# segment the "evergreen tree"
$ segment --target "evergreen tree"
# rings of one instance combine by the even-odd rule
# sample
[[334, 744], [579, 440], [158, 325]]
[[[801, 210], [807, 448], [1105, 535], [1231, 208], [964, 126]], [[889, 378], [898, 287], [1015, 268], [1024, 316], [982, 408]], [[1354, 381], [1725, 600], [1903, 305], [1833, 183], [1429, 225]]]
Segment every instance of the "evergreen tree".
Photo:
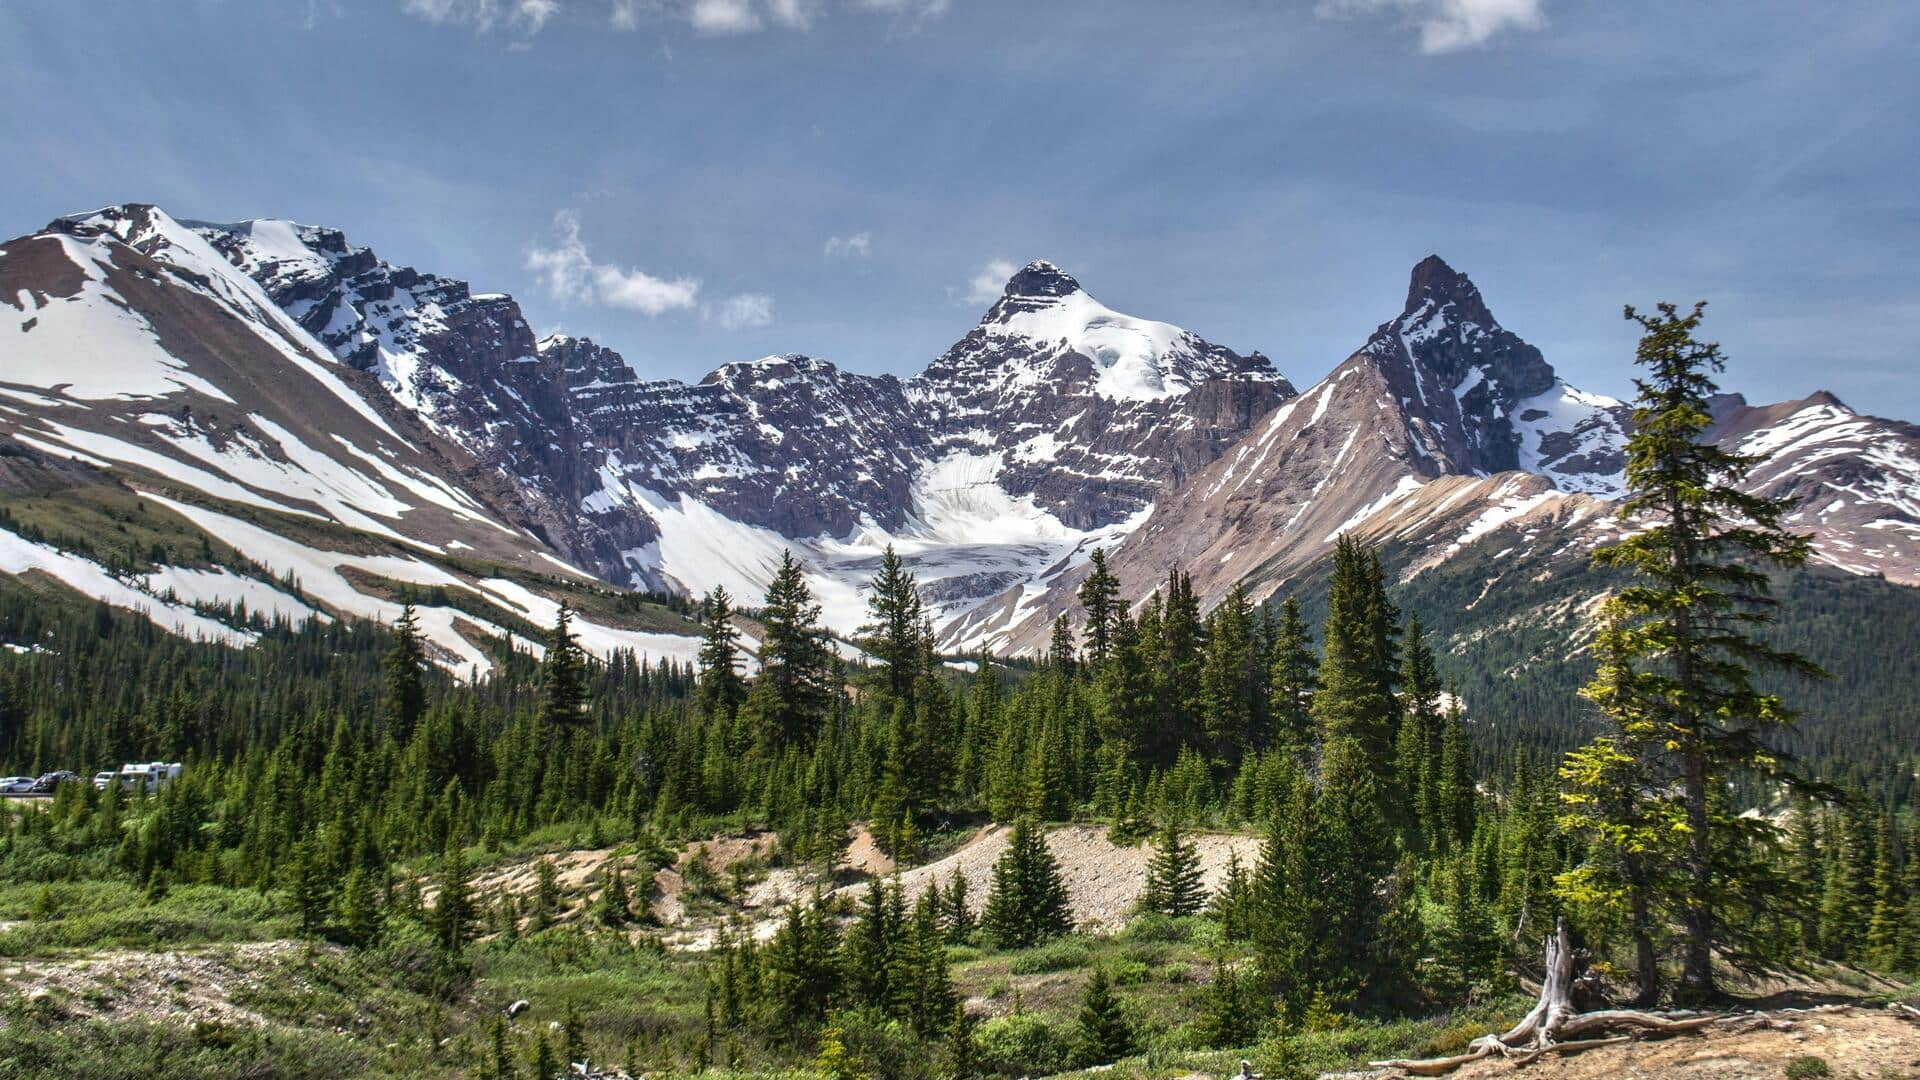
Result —
[[1032, 819], [1023, 817], [1013, 824], [1008, 848], [996, 862], [981, 926], [1000, 948], [1025, 948], [1072, 930], [1066, 887], [1060, 877], [1057, 862], [1045, 842], [1044, 832]]
[[1257, 1038], [1261, 1026], [1269, 1014], [1269, 1008], [1255, 972], [1249, 969], [1230, 967], [1216, 959], [1198, 1022], [1200, 1038], [1211, 1048], [1230, 1048], [1248, 1046]]
[[732, 717], [744, 700], [746, 693], [744, 682], [739, 673], [739, 633], [733, 624], [732, 599], [724, 587], [716, 586], [701, 600], [700, 615], [702, 642], [698, 655], [699, 675], [699, 698], [702, 711], [709, 717]]
[[385, 708], [393, 739], [398, 743], [406, 743], [425, 710], [426, 694], [424, 672], [427, 662], [424, 649], [419, 636], [417, 619], [412, 599], [404, 599], [401, 614], [392, 628], [392, 644], [383, 661], [386, 685]]
[[1384, 597], [1377, 594], [1371, 557], [1354, 541], [1342, 536], [1336, 546], [1324, 635], [1325, 651], [1318, 673], [1319, 688], [1313, 697], [1311, 710], [1324, 746], [1346, 739], [1360, 755], [1359, 764], [1370, 779], [1392, 776], [1396, 706], [1382, 670], [1380, 639], [1384, 632], [1375, 623], [1383, 614]]
[[1052, 627], [1048, 658], [1048, 665], [1063, 678], [1070, 679], [1075, 676], [1077, 665], [1077, 650], [1071, 626], [1064, 613], [1056, 617]]
[[1265, 665], [1255, 644], [1256, 629], [1253, 607], [1238, 584], [1208, 618], [1201, 674], [1201, 695], [1204, 706], [1203, 730], [1210, 752], [1218, 758], [1237, 762], [1246, 751], [1264, 744], [1267, 700]]
[[474, 936], [478, 913], [473, 898], [464, 858], [458, 846], [450, 846], [443, 858], [438, 880], [439, 891], [432, 910], [430, 928], [437, 945], [449, 952], [457, 952]]
[[892, 702], [910, 701], [920, 672], [922, 605], [915, 580], [889, 543], [884, 552], [880, 568], [871, 584], [868, 597], [869, 623], [861, 629], [857, 644], [880, 665], [881, 685]]
[[624, 926], [631, 920], [630, 897], [621, 868], [617, 864], [610, 867], [598, 901], [596, 916], [601, 925], [617, 928]]
[[1615, 641], [1604, 653], [1595, 677], [1581, 693], [1597, 705], [1614, 731], [1569, 754], [1559, 772], [1562, 783], [1560, 827], [1584, 840], [1586, 860], [1558, 877], [1557, 886], [1567, 900], [1623, 919], [1634, 947], [1639, 1004], [1651, 1004], [1659, 994], [1658, 951], [1654, 936], [1659, 921], [1658, 900], [1672, 890], [1676, 859], [1672, 840], [1684, 833], [1680, 809], [1661, 786], [1656, 767], [1658, 725], [1634, 691], [1634, 673]]
[[385, 916], [381, 908], [372, 873], [363, 865], [357, 865], [349, 872], [342, 898], [342, 938], [348, 944], [363, 948], [378, 944], [384, 932]]
[[1269, 676], [1270, 713], [1275, 745], [1301, 750], [1311, 745], [1313, 738], [1311, 707], [1317, 685], [1318, 659], [1314, 651], [1312, 637], [1295, 599], [1289, 595], [1283, 602], [1281, 619], [1270, 647]]
[[1110, 572], [1104, 550], [1096, 547], [1091, 554], [1089, 573], [1078, 589], [1077, 595], [1087, 616], [1086, 639], [1091, 661], [1096, 668], [1103, 665], [1111, 653], [1114, 621], [1125, 607], [1120, 599], [1118, 579]]
[[968, 905], [968, 881], [956, 868], [942, 897], [942, 920], [947, 939], [952, 944], [965, 944], [976, 927], [976, 920]]
[[943, 923], [941, 896], [930, 886], [919, 898], [897, 954], [895, 984], [896, 1000], [913, 1030], [924, 1040], [943, 1032], [956, 1007], [956, 997], [949, 972], [946, 935]]
[[1632, 527], [1624, 540], [1594, 552], [1598, 565], [1628, 571], [1638, 579], [1610, 599], [1600, 645], [1636, 665], [1631, 692], [1646, 703], [1683, 796], [1688, 844], [1680, 915], [1685, 933], [1682, 982], [1690, 992], [1706, 996], [1716, 990], [1711, 957], [1724, 936], [1714, 910], [1724, 882], [1717, 880], [1711, 800], [1713, 790], [1734, 772], [1771, 771], [1774, 758], [1761, 741], [1763, 731], [1792, 721], [1794, 714], [1778, 696], [1754, 687], [1756, 669], [1816, 674], [1811, 661], [1767, 643], [1757, 632], [1771, 616], [1769, 580], [1761, 567], [1793, 567], [1806, 561], [1808, 538], [1787, 533], [1780, 522], [1791, 501], [1749, 494], [1737, 486], [1758, 462], [1708, 441], [1715, 374], [1725, 365], [1717, 344], [1698, 342], [1693, 335], [1703, 316], [1704, 303], [1682, 317], [1674, 305], [1662, 303], [1654, 316], [1625, 311], [1644, 330], [1635, 359], [1646, 371], [1637, 386], [1621, 520]]
[[533, 898], [532, 927], [536, 931], [551, 926], [558, 912], [559, 900], [556, 866], [550, 857], [543, 857], [536, 865], [536, 880]]
[[321, 933], [332, 906], [332, 877], [317, 844], [312, 841], [302, 841], [294, 846], [288, 870], [288, 887], [303, 937], [316, 937]]
[[838, 930], [826, 906], [817, 895], [809, 906], [790, 905], [784, 922], [763, 952], [764, 984], [775, 1025], [790, 1034], [808, 1034], [818, 1029], [825, 1020], [840, 980]]
[[558, 609], [542, 663], [542, 717], [549, 726], [564, 729], [575, 727], [586, 719], [586, 657], [571, 629], [572, 611], [563, 603]]
[[820, 609], [807, 585], [800, 564], [784, 551], [780, 565], [768, 589], [761, 617], [764, 633], [760, 654], [761, 670], [749, 694], [748, 705], [763, 739], [775, 747], [801, 744], [810, 738], [826, 716], [832, 700], [831, 665], [826, 633], [818, 624]]
[[1201, 911], [1205, 898], [1197, 847], [1184, 837], [1175, 819], [1170, 815], [1154, 842], [1154, 853], [1148, 864], [1146, 884], [1141, 901], [1143, 910], [1174, 917], [1191, 915]]
[[1134, 1032], [1112, 990], [1105, 968], [1096, 967], [1089, 979], [1084, 992], [1078, 1018], [1074, 1044], [1074, 1057], [1081, 1067], [1108, 1064], [1133, 1053], [1135, 1049]]

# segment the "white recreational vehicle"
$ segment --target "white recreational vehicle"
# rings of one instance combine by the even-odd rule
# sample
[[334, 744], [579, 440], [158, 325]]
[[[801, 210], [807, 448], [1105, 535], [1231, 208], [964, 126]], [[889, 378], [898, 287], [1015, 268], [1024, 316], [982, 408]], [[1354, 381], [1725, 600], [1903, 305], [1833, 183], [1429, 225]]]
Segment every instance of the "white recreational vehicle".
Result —
[[127, 790], [141, 790], [152, 793], [179, 776], [182, 770], [182, 763], [151, 762], [151, 763], [125, 763], [117, 773], [101, 773], [96, 775], [94, 782], [97, 788], [104, 789], [113, 783]]

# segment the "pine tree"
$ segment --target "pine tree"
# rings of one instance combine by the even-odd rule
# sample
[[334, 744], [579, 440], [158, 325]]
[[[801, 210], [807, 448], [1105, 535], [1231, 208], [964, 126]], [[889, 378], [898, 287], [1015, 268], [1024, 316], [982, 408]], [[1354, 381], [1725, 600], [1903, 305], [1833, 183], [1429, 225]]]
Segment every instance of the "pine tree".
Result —
[[1075, 676], [1077, 668], [1077, 649], [1072, 628], [1064, 613], [1056, 617], [1052, 627], [1048, 658], [1048, 665], [1063, 678], [1069, 680]]
[[956, 1006], [947, 1031], [945, 1043], [946, 1053], [945, 1071], [942, 1075], [948, 1080], [973, 1080], [981, 1073], [977, 1063], [977, 1047], [974, 1030], [975, 1022], [963, 1007]]
[[966, 943], [976, 928], [976, 920], [968, 905], [968, 880], [956, 868], [942, 898], [943, 926], [949, 943], [957, 945]]
[[825, 906], [816, 895], [811, 905], [789, 904], [786, 918], [761, 955], [762, 979], [775, 1025], [792, 1034], [806, 1034], [815, 1031], [824, 1020], [840, 983], [839, 932]]
[[[1380, 640], [1385, 632], [1376, 623], [1383, 615], [1384, 596], [1377, 595], [1371, 557], [1355, 542], [1342, 535], [1337, 544], [1324, 634], [1325, 650], [1318, 673], [1320, 689], [1313, 695], [1312, 710], [1324, 746], [1339, 740], [1351, 741], [1369, 778], [1384, 779], [1392, 775], [1396, 707], [1383, 668]], [[1389, 785], [1380, 785], [1378, 792], [1382, 798]]]
[[1906, 914], [1904, 898], [1900, 888], [1900, 878], [1894, 863], [1893, 824], [1889, 819], [1882, 818], [1877, 827], [1872, 887], [1873, 899], [1866, 937], [1866, 955], [1870, 962], [1883, 969], [1893, 970], [1898, 961], [1900, 937]]
[[544, 1032], [537, 1034], [535, 1045], [530, 1055], [530, 1064], [533, 1076], [539, 1080], [560, 1080], [562, 1066]]
[[900, 888], [897, 882], [889, 887], [876, 878], [870, 881], [858, 914], [846, 933], [841, 949], [842, 978], [848, 993], [855, 1002], [886, 1009], [894, 996], [892, 981], [897, 972], [896, 956], [900, 948], [902, 929], [899, 916]]
[[348, 944], [363, 948], [378, 944], [384, 932], [385, 915], [380, 906], [372, 874], [365, 865], [357, 865], [349, 872], [342, 898], [342, 938]]
[[1184, 837], [1175, 819], [1170, 816], [1156, 838], [1153, 855], [1148, 865], [1145, 889], [1141, 901], [1141, 909], [1173, 917], [1191, 916], [1201, 910], [1205, 897], [1197, 846]]
[[332, 906], [332, 876], [315, 841], [303, 841], [295, 845], [288, 867], [288, 887], [303, 937], [316, 937], [321, 933]]
[[427, 661], [419, 635], [414, 606], [410, 599], [405, 599], [400, 616], [393, 626], [391, 647], [383, 660], [386, 688], [385, 704], [387, 720], [395, 743], [406, 743], [424, 712], [426, 695], [424, 673]]
[[1109, 1064], [1135, 1052], [1134, 1032], [1111, 989], [1109, 978], [1104, 968], [1097, 966], [1089, 978], [1084, 992], [1078, 1018], [1074, 1044], [1074, 1058], [1081, 1067]]
[[1229, 966], [1216, 959], [1198, 1022], [1199, 1034], [1206, 1045], [1216, 1048], [1246, 1047], [1254, 1042], [1268, 1013], [1265, 997], [1260, 991], [1258, 974], [1252, 970]]
[[1210, 752], [1218, 758], [1237, 762], [1245, 752], [1265, 743], [1264, 724], [1266, 717], [1266, 673], [1256, 646], [1254, 612], [1242, 586], [1237, 585], [1209, 617], [1201, 673], [1201, 695], [1204, 705], [1203, 729]]
[[1402, 716], [1396, 744], [1396, 770], [1400, 791], [1411, 797], [1411, 812], [1403, 818], [1409, 848], [1427, 852], [1438, 845], [1440, 834], [1448, 829], [1440, 799], [1442, 723], [1440, 712], [1441, 685], [1434, 655], [1425, 640], [1417, 614], [1410, 617], [1406, 631], [1402, 675]]
[[702, 642], [698, 655], [699, 675], [699, 699], [702, 710], [708, 717], [731, 718], [744, 700], [746, 692], [739, 670], [739, 631], [734, 627], [732, 599], [724, 587], [716, 586], [701, 600], [700, 615]]
[[1270, 647], [1268, 678], [1274, 745], [1302, 750], [1311, 745], [1313, 737], [1311, 706], [1317, 685], [1318, 659], [1314, 651], [1312, 637], [1295, 599], [1290, 595], [1283, 601], [1281, 619]]
[[767, 591], [761, 617], [764, 631], [760, 654], [761, 670], [749, 694], [748, 709], [754, 716], [762, 738], [775, 747], [799, 745], [810, 739], [826, 716], [832, 699], [831, 665], [826, 633], [819, 625], [820, 609], [807, 585], [800, 564], [786, 551]]
[[950, 1020], [957, 1003], [949, 971], [941, 898], [936, 889], [929, 887], [918, 899], [898, 953], [895, 995], [901, 1010], [916, 1034], [925, 1040], [943, 1031]]
[[542, 664], [542, 718], [550, 727], [566, 729], [578, 726], [586, 719], [586, 657], [571, 629], [572, 611], [563, 603], [558, 610]]
[[463, 855], [457, 846], [450, 846], [443, 858], [438, 880], [439, 891], [432, 910], [430, 928], [437, 945], [449, 952], [457, 952], [473, 937], [478, 914], [473, 898]]
[[1044, 833], [1032, 819], [1023, 817], [1013, 824], [1008, 848], [996, 862], [981, 926], [1000, 948], [1025, 948], [1070, 931], [1072, 924], [1066, 887], [1060, 877], [1057, 862], [1046, 845]]
[[533, 901], [532, 928], [537, 931], [551, 926], [558, 912], [559, 901], [556, 866], [550, 857], [543, 857], [536, 865], [536, 880]]
[[1757, 632], [1770, 619], [1769, 581], [1762, 568], [1800, 566], [1809, 554], [1808, 538], [1787, 533], [1780, 523], [1791, 501], [1749, 494], [1737, 486], [1758, 462], [1708, 441], [1715, 374], [1725, 365], [1717, 344], [1698, 342], [1692, 334], [1703, 318], [1704, 303], [1682, 317], [1674, 305], [1662, 303], [1656, 316], [1625, 310], [1644, 332], [1635, 359], [1647, 372], [1638, 380], [1620, 520], [1632, 526], [1625, 540], [1594, 552], [1596, 564], [1632, 573], [1637, 580], [1608, 601], [1602, 644], [1637, 665], [1633, 693], [1650, 703], [1659, 741], [1668, 746], [1685, 808], [1688, 846], [1680, 916], [1685, 932], [1682, 982], [1691, 993], [1708, 996], [1716, 990], [1711, 957], [1724, 936], [1716, 921], [1715, 833], [1710, 801], [1713, 790], [1733, 772], [1770, 771], [1773, 758], [1759, 737], [1766, 729], [1791, 722], [1794, 714], [1777, 695], [1761, 691], [1752, 684], [1756, 669], [1815, 675], [1817, 668], [1803, 657], [1767, 644]]
[[1087, 615], [1086, 638], [1091, 661], [1096, 668], [1103, 665], [1111, 653], [1114, 620], [1124, 606], [1119, 597], [1119, 583], [1108, 567], [1104, 549], [1096, 548], [1091, 552], [1089, 573], [1079, 588], [1077, 595]]
[[1674, 890], [1673, 873], [1679, 859], [1672, 840], [1684, 834], [1679, 808], [1661, 787], [1656, 767], [1658, 725], [1635, 690], [1635, 674], [1615, 639], [1604, 645], [1595, 678], [1581, 691], [1609, 721], [1613, 731], [1568, 754], [1558, 773], [1562, 782], [1560, 828], [1583, 839], [1587, 858], [1578, 866], [1558, 876], [1556, 888], [1570, 902], [1622, 918], [1634, 945], [1639, 1004], [1651, 1004], [1659, 993], [1658, 952], [1654, 936], [1660, 917], [1656, 902]]
[[1305, 774], [1297, 774], [1270, 828], [1251, 880], [1250, 909], [1242, 916], [1264, 973], [1287, 994], [1293, 997], [1317, 980], [1325, 943], [1315, 856], [1319, 846], [1312, 782]]
[[892, 702], [910, 701], [920, 672], [922, 604], [915, 580], [889, 543], [883, 554], [880, 569], [871, 583], [868, 597], [869, 623], [861, 628], [857, 643], [881, 668], [881, 685]]
[[596, 916], [601, 925], [617, 928], [624, 926], [631, 920], [630, 897], [621, 868], [617, 864], [610, 867], [598, 901]]

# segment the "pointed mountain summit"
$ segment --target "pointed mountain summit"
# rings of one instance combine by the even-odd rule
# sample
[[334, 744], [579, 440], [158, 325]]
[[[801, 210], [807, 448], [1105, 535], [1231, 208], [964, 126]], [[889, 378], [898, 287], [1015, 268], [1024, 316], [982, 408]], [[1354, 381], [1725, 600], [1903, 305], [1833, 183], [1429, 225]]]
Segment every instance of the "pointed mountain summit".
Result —
[[929, 414], [938, 453], [992, 459], [986, 466], [1014, 496], [1028, 496], [1073, 529], [1117, 526], [1150, 505], [1158, 492], [1209, 463], [1262, 413], [1295, 392], [1260, 353], [1239, 354], [1178, 326], [1116, 312], [1091, 296], [1076, 278], [1051, 262], [1034, 261], [1017, 271], [975, 328], [906, 384], [909, 396]]

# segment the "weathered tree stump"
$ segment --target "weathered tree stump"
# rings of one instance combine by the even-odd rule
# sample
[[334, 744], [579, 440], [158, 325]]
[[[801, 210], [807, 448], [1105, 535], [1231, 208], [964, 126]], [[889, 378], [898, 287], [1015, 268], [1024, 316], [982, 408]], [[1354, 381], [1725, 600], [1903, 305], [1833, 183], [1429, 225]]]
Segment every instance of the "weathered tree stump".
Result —
[[1602, 1010], [1577, 1014], [1570, 1003], [1574, 977], [1574, 956], [1564, 919], [1545, 943], [1545, 977], [1536, 1006], [1508, 1032], [1483, 1035], [1470, 1043], [1466, 1052], [1448, 1057], [1370, 1062], [1374, 1067], [1397, 1068], [1416, 1076], [1440, 1076], [1474, 1061], [1497, 1055], [1521, 1065], [1551, 1053], [1568, 1053], [1630, 1040], [1634, 1034], [1606, 1034], [1626, 1027], [1636, 1033], [1671, 1034], [1695, 1030], [1716, 1022], [1717, 1015], [1669, 1017], [1633, 1010]]

